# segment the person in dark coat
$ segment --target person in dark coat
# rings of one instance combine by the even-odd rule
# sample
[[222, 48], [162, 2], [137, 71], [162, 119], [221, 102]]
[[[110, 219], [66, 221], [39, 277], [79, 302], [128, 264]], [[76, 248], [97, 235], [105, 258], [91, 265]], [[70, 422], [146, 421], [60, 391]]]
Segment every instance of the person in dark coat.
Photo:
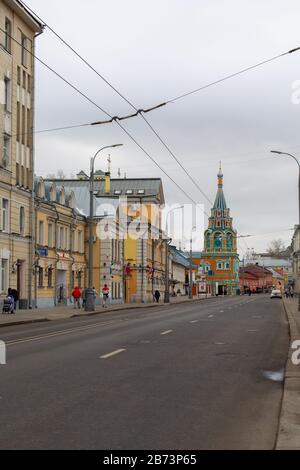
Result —
[[154, 294], [154, 297], [157, 303], [159, 303], [160, 297], [160, 293], [157, 289]]

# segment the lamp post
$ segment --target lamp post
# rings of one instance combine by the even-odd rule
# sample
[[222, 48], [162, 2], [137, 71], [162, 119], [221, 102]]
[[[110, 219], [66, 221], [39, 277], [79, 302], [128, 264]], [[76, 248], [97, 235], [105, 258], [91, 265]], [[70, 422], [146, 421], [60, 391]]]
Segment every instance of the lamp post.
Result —
[[[298, 166], [298, 225], [300, 231], [300, 164], [298, 159], [293, 155], [289, 153], [278, 151], [272, 150], [271, 153], [278, 155], [288, 156], [292, 158], [297, 164]], [[298, 311], [300, 311], [300, 299], [299, 284], [298, 287]]]
[[88, 270], [88, 287], [86, 291], [86, 298], [85, 311], [89, 312], [94, 311], [95, 307], [95, 303], [93, 287], [93, 229], [94, 207], [94, 170], [95, 160], [98, 155], [101, 152], [106, 149], [119, 147], [124, 144], [113, 144], [115, 145], [106, 146], [99, 149], [91, 160], [90, 165], [90, 199], [89, 226], [89, 247]]
[[169, 255], [168, 257], [169, 252], [168, 248], [169, 244], [168, 231], [168, 218], [170, 214], [176, 210], [183, 209], [184, 207], [185, 206], [180, 206], [170, 210], [167, 214], [166, 219], [166, 240], [165, 261], [165, 291], [164, 300], [165, 304], [170, 302], [169, 283]]
[[192, 251], [193, 236], [193, 232], [195, 232], [197, 228], [194, 226], [192, 229], [191, 233], [190, 242], [190, 260], [189, 279], [189, 299], [193, 299], [193, 291], [192, 293], [193, 287], [193, 281], [192, 262], [192, 257], [193, 249]]

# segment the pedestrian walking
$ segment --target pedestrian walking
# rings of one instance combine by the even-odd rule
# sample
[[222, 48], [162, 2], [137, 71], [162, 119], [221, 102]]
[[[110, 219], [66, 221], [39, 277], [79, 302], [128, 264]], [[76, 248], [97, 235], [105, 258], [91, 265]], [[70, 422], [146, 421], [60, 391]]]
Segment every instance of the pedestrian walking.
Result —
[[81, 295], [82, 301], [82, 307], [84, 310], [86, 303], [86, 288], [83, 288]]
[[74, 309], [78, 308], [79, 310], [80, 308], [80, 304], [81, 292], [79, 287], [77, 286], [73, 289], [72, 295], [74, 302]]
[[160, 293], [157, 289], [154, 294], [154, 297], [157, 303], [159, 303], [160, 297]]
[[109, 288], [106, 283], [102, 289], [103, 303], [103, 305], [102, 303], [103, 308], [107, 308], [107, 304], [109, 296]]

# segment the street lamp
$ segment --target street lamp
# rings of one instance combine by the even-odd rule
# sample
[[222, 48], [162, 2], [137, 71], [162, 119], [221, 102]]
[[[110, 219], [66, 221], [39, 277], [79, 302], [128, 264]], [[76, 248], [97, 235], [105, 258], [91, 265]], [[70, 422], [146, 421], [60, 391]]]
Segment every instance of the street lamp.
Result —
[[283, 155], [288, 156], [294, 159], [296, 162], [298, 166], [299, 173], [298, 182], [298, 222], [300, 226], [300, 165], [299, 161], [294, 155], [284, 152], [276, 151], [272, 150], [271, 153], [279, 155]]
[[167, 213], [166, 220], [166, 240], [165, 261], [165, 291], [164, 300], [165, 304], [170, 302], [169, 283], [169, 255], [168, 257], [169, 252], [168, 248], [169, 244], [168, 231], [168, 218], [170, 214], [176, 210], [179, 210], [184, 208], [183, 204], [180, 206], [172, 209]]
[[191, 233], [190, 242], [190, 261], [189, 280], [189, 299], [193, 299], [193, 291], [192, 293], [193, 286], [193, 282], [192, 263], [192, 257], [193, 249], [192, 251], [193, 235], [193, 231], [194, 233], [197, 229], [198, 228], [194, 226], [192, 229]]
[[94, 207], [94, 172], [95, 160], [99, 153], [106, 149], [119, 147], [124, 145], [122, 144], [113, 144], [115, 145], [106, 146], [99, 149], [91, 160], [90, 167], [90, 202], [89, 225], [89, 248], [88, 271], [88, 287], [86, 291], [86, 298], [85, 311], [89, 312], [94, 311], [95, 307], [95, 301], [93, 287], [93, 229]]
[[[293, 155], [289, 153], [278, 151], [272, 150], [271, 153], [279, 155], [289, 156], [290, 157], [297, 163], [298, 167], [298, 225], [300, 231], [300, 164], [298, 159]], [[298, 311], [300, 311], [300, 292], [298, 292]], [[299, 290], [299, 285], [298, 288]]]

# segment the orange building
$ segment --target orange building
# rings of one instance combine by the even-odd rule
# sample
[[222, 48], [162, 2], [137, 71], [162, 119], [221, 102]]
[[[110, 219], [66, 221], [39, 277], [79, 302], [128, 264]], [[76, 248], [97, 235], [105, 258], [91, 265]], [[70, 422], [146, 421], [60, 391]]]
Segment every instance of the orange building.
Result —
[[237, 252], [237, 231], [233, 228], [232, 219], [230, 216], [230, 210], [227, 206], [223, 190], [223, 175], [221, 165], [218, 175], [218, 189], [214, 205], [211, 211], [208, 228], [205, 232], [204, 249], [199, 259], [194, 259], [194, 262], [200, 264], [205, 275], [206, 275], [207, 293], [214, 295], [231, 295], [236, 294], [239, 286], [239, 256]]

